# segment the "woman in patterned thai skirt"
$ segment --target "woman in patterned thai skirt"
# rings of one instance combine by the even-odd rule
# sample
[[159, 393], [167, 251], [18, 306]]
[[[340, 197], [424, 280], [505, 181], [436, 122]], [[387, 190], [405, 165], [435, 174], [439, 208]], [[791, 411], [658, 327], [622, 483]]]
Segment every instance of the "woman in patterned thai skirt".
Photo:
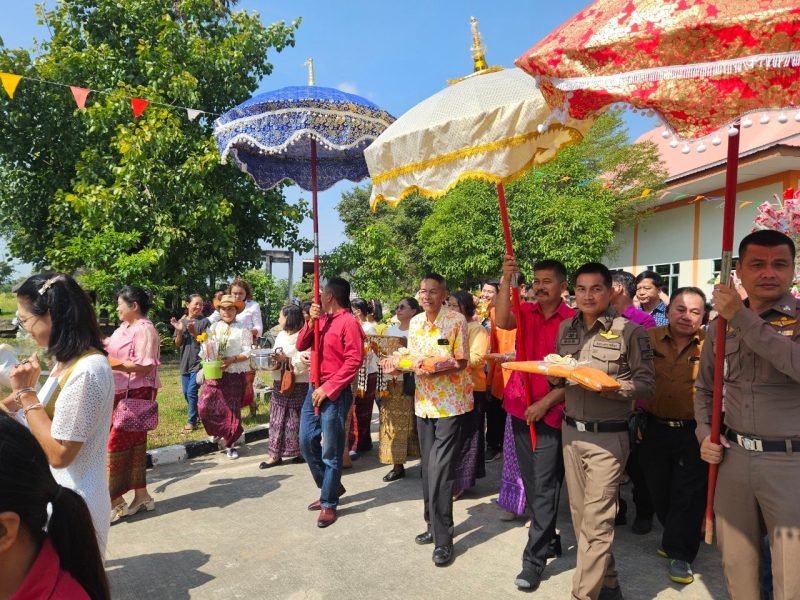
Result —
[[[270, 425], [267, 460], [260, 463], [259, 468], [264, 469], [282, 464], [283, 458], [292, 458], [296, 462], [303, 462], [300, 451], [299, 438], [300, 411], [308, 391], [310, 352], [297, 352], [296, 345], [297, 335], [305, 322], [301, 308], [296, 305], [288, 305], [281, 309], [278, 322], [281, 329], [276, 338], [274, 347], [283, 351], [276, 355], [276, 369], [273, 373], [274, 382], [271, 396]], [[294, 373], [294, 385], [292, 390], [286, 393], [281, 393], [281, 378], [280, 363], [286, 361], [290, 363]]]
[[[256, 343], [257, 338], [263, 335], [263, 321], [260, 306], [253, 298], [252, 288], [248, 282], [241, 278], [235, 278], [226, 292], [238, 303], [242, 303], [243, 307], [236, 316], [236, 322], [252, 332], [252, 341], [246, 346], [249, 348]], [[257, 411], [253, 386], [256, 372], [248, 369], [245, 373], [245, 389], [242, 407], [249, 407], [250, 416], [254, 416]], [[218, 310], [210, 316], [209, 320], [212, 324], [220, 320], [220, 314]], [[214, 306], [218, 306], [218, 300]]]
[[[114, 374], [115, 395], [114, 400], [114, 411], [123, 398], [155, 399], [161, 384], [158, 374], [158, 367], [160, 363], [160, 339], [153, 323], [145, 317], [151, 305], [151, 298], [144, 289], [134, 286], [127, 286], [118, 293], [117, 311], [121, 324], [105, 342], [106, 347]], [[146, 459], [147, 431], [122, 431], [113, 426], [113, 416], [108, 445], [108, 479], [112, 508], [111, 518], [112, 522], [122, 517], [134, 514], [143, 508], [149, 511], [154, 510], [156, 504], [146, 489]], [[130, 506], [126, 505], [123, 495], [132, 489], [135, 493]]]
[[[361, 453], [366, 452], [372, 449], [371, 426], [373, 407], [376, 396], [378, 373], [378, 358], [372, 350], [367, 350], [364, 357], [364, 361], [357, 377], [357, 382], [352, 411], [352, 421], [349, 433], [347, 445], [351, 459], [357, 459]], [[353, 314], [360, 322], [365, 335], [378, 335], [375, 323], [369, 321], [368, 317], [372, 312], [372, 306], [363, 299], [357, 298], [351, 302]]]
[[[414, 410], [415, 383], [413, 373], [406, 373], [387, 382], [388, 396], [382, 400], [379, 409], [380, 426], [379, 431], [380, 444], [379, 451], [379, 461], [384, 464], [392, 464], [393, 468], [383, 477], [383, 481], [390, 482], [403, 478], [405, 474], [404, 464], [408, 459], [420, 457], [420, 452]], [[410, 319], [421, 311], [418, 301], [411, 297], [404, 297], [399, 302], [396, 311], [399, 324], [393, 325], [386, 332], [386, 336], [395, 336], [407, 338]]]
[[[252, 342], [252, 332], [236, 320], [236, 315], [243, 310], [243, 303], [234, 299], [232, 295], [223, 295], [218, 306], [221, 321], [215, 323], [207, 330], [208, 338], [216, 340], [223, 371], [221, 379], [205, 379], [198, 403], [198, 410], [203, 426], [208, 434], [223, 441], [226, 454], [231, 459], [237, 459], [239, 455], [233, 444], [243, 433], [241, 422], [241, 408], [245, 393], [246, 373], [250, 371], [249, 359]], [[201, 344], [201, 359], [207, 358], [207, 344]]]
[[463, 314], [467, 321], [467, 338], [469, 349], [469, 360], [468, 369], [473, 387], [474, 406], [469, 424], [465, 426], [461, 456], [456, 466], [453, 493], [454, 500], [460, 498], [465, 491], [474, 487], [477, 478], [485, 477], [485, 435], [483, 427], [484, 413], [486, 401], [486, 374], [484, 368], [489, 347], [489, 336], [480, 321], [476, 320], [477, 309], [473, 296], [464, 290], [452, 293], [448, 301], [450, 308]]

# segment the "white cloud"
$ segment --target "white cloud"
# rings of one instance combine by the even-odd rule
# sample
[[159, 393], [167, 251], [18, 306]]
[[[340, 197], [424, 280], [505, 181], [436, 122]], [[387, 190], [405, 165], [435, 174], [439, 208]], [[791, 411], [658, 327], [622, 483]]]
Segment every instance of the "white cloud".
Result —
[[355, 94], [360, 94], [359, 89], [357, 85], [353, 83], [349, 82], [341, 82], [335, 87], [339, 90], [346, 93]]

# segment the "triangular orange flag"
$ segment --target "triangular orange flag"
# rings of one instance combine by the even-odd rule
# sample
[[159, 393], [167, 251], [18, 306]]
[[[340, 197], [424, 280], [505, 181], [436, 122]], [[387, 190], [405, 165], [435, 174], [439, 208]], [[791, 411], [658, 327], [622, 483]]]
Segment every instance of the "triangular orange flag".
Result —
[[134, 115], [137, 119], [143, 112], [149, 104], [148, 100], [137, 98], [131, 98], [131, 105]]
[[0, 74], [0, 79], [4, 88], [11, 99], [13, 99], [15, 91], [19, 82], [22, 78], [22, 76], [14, 74], [4, 72]]
[[91, 90], [85, 88], [74, 86], [69, 86], [77, 105], [80, 110], [84, 110], [87, 97]]

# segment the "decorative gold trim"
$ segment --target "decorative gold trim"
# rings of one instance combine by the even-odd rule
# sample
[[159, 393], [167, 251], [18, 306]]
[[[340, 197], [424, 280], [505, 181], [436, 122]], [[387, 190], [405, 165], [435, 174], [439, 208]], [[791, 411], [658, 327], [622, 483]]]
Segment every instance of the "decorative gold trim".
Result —
[[[461, 183], [468, 180], [479, 180], [497, 184], [501, 183], [508, 184], [522, 177], [531, 167], [546, 164], [551, 161], [557, 156], [558, 152], [554, 152], [552, 157], [546, 161], [538, 161], [539, 156], [554, 149], [548, 147], [537, 149], [531, 159], [517, 171], [506, 177], [502, 177], [486, 171], [467, 171], [462, 173], [443, 190], [434, 190], [416, 186], [410, 186], [401, 191], [397, 199], [387, 199], [384, 194], [379, 194], [370, 202], [370, 208], [374, 212], [382, 201], [394, 208], [403, 200], [412, 194], [417, 193], [429, 199], [436, 199], [445, 195]], [[517, 146], [528, 139], [534, 139], [541, 134], [532, 132], [533, 136], [529, 133], [512, 138], [461, 150], [411, 165], [396, 168], [372, 178], [373, 184], [404, 174], [457, 159], [510, 146], [513, 140]], [[583, 139], [583, 135], [576, 129], [553, 123], [547, 131], [557, 130], [565, 132], [569, 136], [569, 140], [559, 147], [578, 143]], [[516, 141], [523, 137], [524, 141]]]
[[505, 68], [500, 66], [492, 66], [484, 69], [480, 71], [474, 72], [462, 77], [447, 80], [448, 85], [454, 85], [461, 82], [466, 80], [475, 78], [475, 77], [505, 70]]

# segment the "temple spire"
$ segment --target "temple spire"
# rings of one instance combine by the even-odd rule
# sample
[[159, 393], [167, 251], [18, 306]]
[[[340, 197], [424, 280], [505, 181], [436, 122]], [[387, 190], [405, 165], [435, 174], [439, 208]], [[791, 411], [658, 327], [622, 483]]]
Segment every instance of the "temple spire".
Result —
[[304, 64], [308, 66], [308, 86], [315, 86], [314, 67], [313, 58], [308, 58]]
[[480, 33], [478, 29], [478, 22], [475, 16], [470, 17], [472, 36], [472, 45], [471, 49], [473, 57], [474, 65], [473, 69], [476, 73], [487, 69], [488, 65], [485, 58], [485, 48], [482, 43]]

